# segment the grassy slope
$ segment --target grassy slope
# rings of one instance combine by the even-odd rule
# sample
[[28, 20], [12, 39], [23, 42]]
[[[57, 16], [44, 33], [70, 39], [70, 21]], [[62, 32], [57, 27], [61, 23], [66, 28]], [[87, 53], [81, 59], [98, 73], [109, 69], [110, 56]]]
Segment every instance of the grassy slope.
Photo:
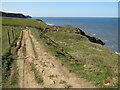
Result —
[[[58, 55], [57, 56], [56, 49], [50, 45], [46, 44], [47, 40], [43, 39], [39, 37], [40, 34], [37, 29], [30, 29], [32, 30], [32, 34], [37, 38], [37, 40], [41, 42], [48, 52], [52, 53], [52, 55], [55, 55], [58, 60], [61, 60], [61, 63], [67, 67], [69, 67], [68, 68], [70, 72], [74, 72], [79, 76], [91, 81], [96, 85], [100, 87], [105, 87], [103, 84], [103, 80], [107, 79], [108, 78], [113, 78], [109, 81], [114, 83], [116, 83], [109, 87], [117, 87], [117, 67], [118, 69], [117, 64], [118, 56], [103, 46], [99, 44], [92, 43], [84, 36], [70, 32], [68, 31], [76, 28], [66, 25], [57, 27], [59, 28], [59, 29], [52, 27], [54, 26], [49, 26], [44, 23], [40, 21], [35, 21], [37, 20], [30, 19], [14, 18], [4, 17], [3, 20], [3, 24], [5, 25], [9, 25], [26, 26], [30, 26], [40, 28], [44, 28], [48, 27], [50, 31], [44, 34], [49, 37], [57, 43], [58, 43], [59, 47], [61, 47], [67, 52], [73, 56], [73, 57], [79, 61], [77, 64], [71, 64], [68, 59], [68, 58]], [[4, 37], [6, 35], [3, 35], [3, 39]], [[3, 33], [5, 33], [4, 30]], [[6, 47], [7, 46], [3, 47], [6, 48]], [[67, 30], [66, 28], [67, 26]], [[4, 43], [6, 43], [5, 41]]]
[[102, 83], [102, 79], [103, 80], [109, 77], [114, 78], [116, 77], [117, 73], [117, 71], [118, 55], [115, 54], [106, 48], [101, 45], [92, 43], [88, 41], [85, 37], [80, 38], [80, 35], [71, 34], [67, 34], [63, 32], [59, 32], [51, 33], [52, 32], [45, 34], [52, 38], [52, 40], [53, 40], [58, 43], [61, 47], [65, 48], [67, 52], [68, 52], [82, 63], [87, 67], [82, 69], [81, 70], [80, 72], [79, 67], [73, 70], [76, 70], [72, 72], [79, 72], [79, 76], [81, 73], [81, 71], [86, 75], [88, 76], [84, 78], [86, 78], [91, 79], [89, 80], [94, 79], [99, 85], [99, 82]]
[[[111, 84], [112, 83], [110, 87], [117, 87], [117, 72], [118, 66], [117, 68], [118, 59], [118, 55], [117, 55], [109, 50], [103, 46], [99, 44], [92, 43], [85, 37], [84, 36], [72, 33], [68, 33], [61, 31], [53, 32], [49, 32], [44, 35], [48, 36], [54, 41], [58, 44], [59, 44], [59, 47], [61, 47], [70, 54], [76, 59], [79, 60], [78, 64], [72, 64], [70, 63], [68, 58], [63, 57], [57, 54], [55, 48], [50, 45], [47, 44], [46, 40], [39, 37], [39, 32], [37, 30], [33, 29], [32, 28], [32, 32], [35, 37], [43, 44], [44, 48], [46, 48], [46, 51], [51, 53], [52, 55], [56, 56], [57, 59], [61, 61], [61, 63], [67, 67], [68, 67], [69, 71], [72, 72], [76, 73], [77, 75], [93, 82], [96, 86], [101, 87], [106, 87], [103, 83], [104, 80], [109, 80]], [[110, 78], [112, 79], [109, 79]]]

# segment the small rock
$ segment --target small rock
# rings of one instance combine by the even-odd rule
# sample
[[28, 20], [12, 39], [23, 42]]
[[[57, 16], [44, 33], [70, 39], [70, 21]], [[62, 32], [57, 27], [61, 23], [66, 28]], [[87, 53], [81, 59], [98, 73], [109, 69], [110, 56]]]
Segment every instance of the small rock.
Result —
[[86, 65], [82, 66], [85, 68], [86, 68]]
[[55, 84], [55, 81], [52, 82]]
[[47, 52], [44, 52], [44, 55], [47, 55]]
[[103, 80], [104, 85], [106, 86], [110, 86], [110, 80], [108, 79], [104, 79], [106, 80]]
[[42, 70], [42, 74], [44, 71], [45, 70]]

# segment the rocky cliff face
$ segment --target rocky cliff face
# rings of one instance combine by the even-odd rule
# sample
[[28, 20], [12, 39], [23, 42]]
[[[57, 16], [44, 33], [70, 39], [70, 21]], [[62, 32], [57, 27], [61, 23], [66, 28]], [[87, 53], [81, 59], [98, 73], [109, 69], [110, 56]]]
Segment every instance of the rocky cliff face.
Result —
[[30, 16], [26, 16], [20, 13], [9, 13], [0, 11], [0, 16], [5, 17], [10, 17], [23, 18], [33, 18]]
[[93, 36], [93, 35], [86, 34], [85, 32], [78, 28], [79, 32], [79, 34], [86, 36], [89, 40], [89, 41], [103, 45], [105, 45], [105, 44], [102, 40], [98, 38]]
[[78, 28], [77, 27], [74, 31], [73, 29], [74, 33], [79, 34], [80, 34], [87, 37], [89, 40], [90, 41], [94, 43], [99, 43], [97, 44], [105, 45], [105, 43], [100, 39], [92, 35], [88, 34], [85, 32]]

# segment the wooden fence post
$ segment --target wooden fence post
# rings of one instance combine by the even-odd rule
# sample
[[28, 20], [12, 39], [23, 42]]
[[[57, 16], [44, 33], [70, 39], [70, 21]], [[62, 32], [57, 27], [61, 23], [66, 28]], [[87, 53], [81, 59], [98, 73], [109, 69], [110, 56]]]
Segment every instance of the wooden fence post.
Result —
[[14, 32], [12, 28], [12, 34], [14, 40]]
[[10, 36], [9, 29], [7, 33], [8, 39], [8, 44], [10, 45], [11, 44], [10, 40]]

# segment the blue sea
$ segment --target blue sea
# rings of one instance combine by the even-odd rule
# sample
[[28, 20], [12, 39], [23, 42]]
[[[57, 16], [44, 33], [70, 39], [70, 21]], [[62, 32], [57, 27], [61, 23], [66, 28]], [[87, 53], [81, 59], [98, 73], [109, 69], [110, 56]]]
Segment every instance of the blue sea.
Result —
[[65, 24], [73, 26], [79, 28], [88, 33], [98, 37], [101, 39], [106, 43], [105, 46], [106, 47], [108, 48], [114, 52], [116, 52], [117, 54], [118, 50], [118, 18], [106, 18], [98, 17], [100, 18], [96, 17], [33, 17], [36, 18], [41, 19], [46, 23], [50, 25], [65, 25]]

